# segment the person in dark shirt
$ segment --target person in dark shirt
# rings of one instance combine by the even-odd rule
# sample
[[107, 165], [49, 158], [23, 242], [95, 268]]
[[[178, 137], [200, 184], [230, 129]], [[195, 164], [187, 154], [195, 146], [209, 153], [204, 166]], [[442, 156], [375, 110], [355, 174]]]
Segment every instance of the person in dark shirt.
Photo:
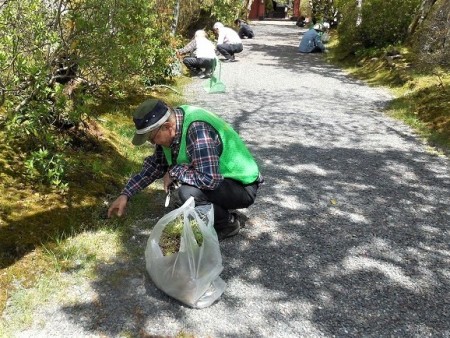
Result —
[[201, 108], [189, 105], [184, 105], [174, 108], [160, 100], [150, 99], [138, 106], [133, 118], [136, 130], [132, 143], [140, 146], [148, 141], [156, 146], [154, 153], [145, 159], [141, 172], [131, 177], [118, 197], [109, 208], [107, 217], [124, 215], [126, 206], [131, 197], [158, 179], [162, 178], [165, 191], [169, 192], [175, 183], [180, 186], [177, 191], [182, 204], [192, 196], [194, 196], [196, 208], [206, 214], [210, 207], [214, 206], [214, 227], [220, 240], [237, 234], [242, 226], [238, 215], [234, 210], [248, 207], [254, 203], [259, 186], [263, 181], [256, 162], [241, 138], [228, 123], [216, 115]]
[[246, 38], [251, 39], [255, 36], [253, 31], [249, 25], [243, 21], [239, 19], [236, 19], [234, 22], [237, 27], [238, 25], [239, 29], [238, 34], [241, 39]]

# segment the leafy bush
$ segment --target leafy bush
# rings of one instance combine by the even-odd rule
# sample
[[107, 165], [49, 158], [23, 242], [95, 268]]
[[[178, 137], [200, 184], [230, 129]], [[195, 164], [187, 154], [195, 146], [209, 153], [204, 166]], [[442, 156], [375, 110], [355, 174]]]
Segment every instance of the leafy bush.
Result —
[[341, 11], [345, 13], [343, 16], [341, 21], [338, 26], [339, 44], [337, 50], [346, 56], [348, 54], [352, 54], [362, 47], [362, 44], [359, 38], [359, 31], [356, 25], [357, 19], [358, 21], [359, 11], [356, 6], [356, 2], [353, 1], [349, 3], [347, 2], [341, 4]]
[[415, 60], [417, 64], [422, 70], [434, 72], [436, 74], [445, 73], [450, 67], [450, 41], [448, 38], [450, 34], [450, 27], [448, 23], [449, 11], [449, 0], [442, 0], [437, 2], [423, 23], [412, 37], [411, 41], [412, 43], [413, 51], [416, 56]]
[[[42, 147], [60, 151], [67, 131], [77, 127], [90, 115], [89, 103], [103, 88], [105, 93], [114, 93], [109, 89], [114, 88], [119, 92], [128, 92], [131, 82], [147, 81], [160, 82], [172, 77], [173, 50], [167, 20], [161, 21], [159, 16], [164, 14], [154, 11], [154, 1], [131, 0], [119, 2], [112, 0], [84, 0], [80, 1], [60, 0], [23, 0], [3, 2], [0, 7], [0, 67], [2, 74], [0, 89], [2, 109], [6, 112], [4, 124], [8, 137], [6, 141], [18, 145], [33, 160], [27, 164], [35, 164], [37, 153], [32, 153]], [[46, 172], [44, 165], [32, 175]], [[52, 182], [53, 178], [42, 182]]]
[[61, 150], [69, 131], [79, 128], [90, 115], [90, 106], [97, 97], [107, 95], [124, 97], [130, 94], [130, 88], [136, 88], [136, 84], [149, 85], [167, 82], [181, 73], [174, 52], [181, 41], [174, 35], [177, 9], [181, 5], [186, 14], [182, 21], [188, 24], [197, 20], [198, 13], [204, 11], [209, 19], [230, 22], [239, 14], [243, 2], [239, 0], [207, 1], [154, 0], [150, 1], [134, 0], [121, 1], [111, 0], [83, 0], [79, 1], [65, 0], [22, 0], [18, 1], [4, 1], [0, 6], [0, 65], [2, 74], [0, 84], [0, 103], [2, 110], [6, 112], [2, 122], [8, 133], [7, 142], [18, 144], [30, 157], [35, 157], [32, 152], [41, 148]]
[[337, 10], [336, 6], [335, 1], [331, 0], [311, 0], [307, 2], [305, 1], [301, 5], [302, 9], [306, 10], [306, 14], [311, 15], [313, 19], [317, 22], [322, 22], [326, 21], [329, 22], [333, 20], [337, 17]]
[[32, 181], [51, 185], [64, 191], [68, 189], [68, 185], [64, 180], [64, 176], [66, 168], [66, 162], [60, 154], [51, 154], [49, 150], [42, 148], [37, 151], [33, 151], [25, 162], [26, 173], [28, 178]]
[[408, 31], [408, 27], [421, 0], [364, 0], [362, 7], [361, 16], [362, 20], [359, 28], [359, 37], [364, 47], [383, 47], [392, 44], [402, 43], [405, 39]]
[[342, 14], [342, 20], [338, 26], [339, 40], [340, 41], [338, 49], [341, 51], [347, 51], [352, 54], [358, 49], [375, 47], [379, 48], [397, 44], [404, 42], [407, 36], [408, 27], [412, 20], [414, 14], [418, 7], [420, 0], [364, 0], [360, 9], [354, 0], [342, 0], [338, 2], [340, 11]]

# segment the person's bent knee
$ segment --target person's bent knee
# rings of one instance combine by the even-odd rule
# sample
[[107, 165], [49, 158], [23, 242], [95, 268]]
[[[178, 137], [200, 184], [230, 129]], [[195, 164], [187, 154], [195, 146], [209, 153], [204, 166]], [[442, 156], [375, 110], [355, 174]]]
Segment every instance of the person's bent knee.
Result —
[[206, 204], [210, 203], [207, 199], [203, 192], [198, 188], [190, 185], [184, 184], [182, 184], [180, 188], [178, 190], [178, 196], [183, 204], [191, 197], [194, 197], [195, 201], [197, 205]]
[[243, 46], [242, 44], [238, 44], [234, 46], [234, 53], [239, 53], [243, 51]]
[[252, 205], [255, 201], [257, 194], [258, 189], [258, 185], [257, 184], [253, 184], [245, 187], [247, 194], [248, 195], [244, 204], [244, 208], [247, 208]]
[[225, 45], [223, 44], [218, 44], [216, 47], [218, 51], [222, 53], [222, 52], [226, 50]]

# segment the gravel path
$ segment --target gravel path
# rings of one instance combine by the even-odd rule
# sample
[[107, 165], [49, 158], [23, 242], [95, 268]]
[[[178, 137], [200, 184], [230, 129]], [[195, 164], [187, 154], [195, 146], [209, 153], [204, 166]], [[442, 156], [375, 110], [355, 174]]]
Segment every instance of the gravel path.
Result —
[[[244, 41], [244, 52], [238, 55], [238, 62], [222, 65], [222, 78], [227, 87], [226, 94], [206, 94], [201, 85], [204, 80], [195, 80], [186, 90], [188, 101], [216, 112], [232, 123], [252, 149], [266, 179], [255, 204], [245, 212], [250, 218], [249, 224], [238, 236], [221, 243], [224, 267], [221, 277], [227, 282], [227, 289], [218, 302], [206, 309], [198, 310], [183, 306], [156, 289], [146, 274], [143, 261], [120, 261], [101, 267], [99, 280], [82, 282], [70, 293], [79, 293], [77, 304], [48, 306], [40, 309], [32, 328], [16, 335], [22, 337], [73, 337], [174, 336], [182, 332], [201, 337], [372, 337], [388, 336], [403, 337], [450, 336], [450, 168], [448, 159], [432, 152], [415, 137], [408, 127], [383, 115], [380, 111], [391, 98], [386, 90], [369, 87], [348, 77], [345, 73], [323, 62], [322, 55], [301, 55], [296, 52], [302, 30], [290, 22], [255, 22], [256, 39]], [[149, 233], [137, 224], [134, 246], [141, 245], [143, 251]]]

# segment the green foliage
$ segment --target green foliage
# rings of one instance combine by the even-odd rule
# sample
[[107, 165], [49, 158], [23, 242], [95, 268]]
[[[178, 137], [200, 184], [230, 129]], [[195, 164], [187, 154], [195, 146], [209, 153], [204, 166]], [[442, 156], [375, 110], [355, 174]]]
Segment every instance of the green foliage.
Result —
[[[78, 100], [75, 108], [70, 101], [77, 100], [82, 95], [81, 91], [73, 95], [58, 89], [57, 82], [65, 84], [72, 78], [79, 79], [89, 95], [100, 87], [116, 88], [118, 93], [125, 92], [130, 82], [137, 80], [143, 83], [161, 83], [179, 74], [173, 48], [176, 43], [170, 35], [176, 1], [167, 1], [155, 0], [151, 1], [131, 0], [127, 1], [103, 0], [48, 0], [44, 6], [41, 0], [5, 1], [0, 12], [0, 68], [2, 72], [2, 93], [6, 93], [5, 104], [12, 115], [27, 115], [23, 112], [32, 100], [40, 106], [48, 106], [38, 110], [52, 115], [51, 119], [59, 116], [63, 112], [76, 110], [72, 123], [80, 122], [78, 117], [83, 115], [83, 104], [86, 100]], [[242, 10], [242, 0], [224, 0], [220, 1], [184, 1], [180, 3], [184, 9], [182, 21], [195, 22], [202, 11], [208, 14], [212, 21], [232, 22]], [[67, 96], [65, 100], [60, 95]]]
[[[132, 83], [160, 83], [171, 79], [176, 73], [176, 67], [171, 66], [175, 60], [169, 20], [160, 20], [168, 11], [155, 9], [156, 1], [130, 0], [126, 1], [104, 0], [47, 0], [22, 0], [2, 2], [0, 13], [0, 70], [1, 74], [0, 89], [0, 102], [5, 113], [4, 126], [7, 132], [7, 142], [20, 146], [19, 151], [25, 151], [28, 157], [34, 158], [33, 152], [41, 147], [62, 151], [70, 132], [78, 127], [91, 114], [89, 108], [96, 96], [102, 93], [127, 95]], [[42, 182], [50, 182], [54, 180], [45, 178]]]
[[304, 4], [303, 6], [308, 6], [310, 10], [310, 14], [317, 22], [330, 21], [334, 19], [337, 13], [337, 9], [334, 0], [308, 0], [308, 5]]
[[345, 56], [355, 53], [362, 45], [358, 37], [358, 30], [356, 24], [358, 18], [359, 12], [355, 2], [341, 2], [341, 11], [345, 13], [343, 17], [338, 26], [339, 41], [339, 45], [337, 47], [337, 51], [341, 53]]
[[25, 167], [27, 176], [31, 181], [40, 183], [49, 184], [63, 191], [67, 190], [68, 184], [64, 180], [64, 175], [66, 168], [66, 162], [60, 154], [51, 154], [49, 150], [42, 148], [38, 150], [31, 152], [30, 156], [25, 162]]
[[339, 0], [337, 4], [342, 15], [342, 19], [338, 27], [339, 39], [340, 43], [338, 49], [342, 51], [347, 51], [350, 55], [360, 49], [376, 47], [379, 48], [404, 42], [407, 36], [408, 27], [421, 0], [366, 0], [362, 1], [362, 5], [360, 9], [354, 0]]
[[[179, 216], [166, 225], [161, 235], [159, 244], [161, 248], [163, 255], [168, 256], [178, 252], [180, 247], [180, 243], [184, 225], [184, 220], [183, 216]], [[203, 236], [201, 232], [198, 224], [195, 219], [189, 219], [189, 222], [198, 245], [201, 246], [203, 242]]]
[[408, 27], [412, 20], [414, 13], [421, 0], [364, 0], [361, 13], [362, 20], [359, 29], [359, 37], [364, 47], [383, 47], [391, 44], [395, 44], [403, 42], [407, 35]]
[[450, 41], [448, 37], [450, 36], [450, 27], [449, 22], [450, 12], [450, 2], [447, 0], [438, 0], [433, 8], [423, 23], [411, 38], [411, 44], [415, 57], [415, 61], [422, 71], [434, 73], [440, 77], [450, 69]]
[[265, 9], [266, 13], [270, 13], [274, 11], [273, 3], [272, 0], [265, 0]]
[[302, 15], [306, 18], [307, 17], [311, 17], [312, 15], [312, 9], [309, 1], [301, 1], [299, 6], [301, 15]]
[[208, 8], [211, 14], [211, 17], [214, 17], [216, 21], [220, 21], [227, 25], [232, 26], [235, 18], [238, 18], [242, 9], [243, 4], [243, 0], [223, 0], [219, 1], [214, 1], [213, 5]]
[[[178, 14], [177, 20], [170, 18], [169, 23], [174, 21], [177, 23], [175, 31], [177, 35], [190, 39], [192, 38], [196, 30], [201, 29], [212, 32], [212, 26], [216, 21], [220, 21], [229, 26], [234, 26], [234, 19], [241, 17], [245, 17], [247, 10], [245, 6], [245, 1], [239, 0], [205, 0], [201, 1], [195, 0], [173, 0], [169, 1], [163, 0], [157, 0], [157, 7], [161, 11], [173, 13], [173, 17]], [[179, 10], [176, 9], [176, 3], [179, 3]], [[174, 70], [179, 73], [177, 69]]]

